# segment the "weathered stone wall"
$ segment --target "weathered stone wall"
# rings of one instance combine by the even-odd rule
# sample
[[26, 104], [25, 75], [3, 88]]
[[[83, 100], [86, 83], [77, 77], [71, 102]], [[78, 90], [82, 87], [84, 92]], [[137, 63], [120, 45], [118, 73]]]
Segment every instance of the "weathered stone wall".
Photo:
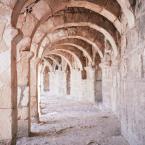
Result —
[[49, 90], [51, 93], [61, 97], [62, 96], [66, 96], [66, 75], [65, 71], [57, 70], [54, 72], [49, 72], [49, 79], [50, 83], [49, 81], [50, 86], [50, 90]]
[[77, 70], [72, 70], [71, 75], [71, 95], [72, 99], [83, 102], [88, 102], [95, 103], [95, 69], [94, 69], [90, 67], [86, 67], [85, 70], [86, 68], [86, 78], [84, 79], [82, 79], [82, 75], [81, 71]]
[[[65, 71], [60, 70], [50, 71], [44, 78], [44, 74], [41, 74], [41, 94], [45, 93], [45, 94], [47, 93], [61, 97], [62, 99], [66, 97], [70, 99], [75, 99], [73, 100], [79, 101], [95, 103], [96, 94], [96, 84], [97, 82], [95, 80], [95, 68], [90, 67], [86, 67], [86, 75], [87, 75], [86, 79], [82, 79], [82, 74], [80, 70], [76, 69], [71, 70], [70, 75], [69, 84], [70, 90], [70, 94], [67, 94], [67, 72]], [[44, 79], [48, 79], [49, 76], [49, 82], [46, 83], [49, 83], [49, 91], [46, 91], [45, 88], [45, 84], [46, 86]], [[97, 87], [97, 89], [99, 89], [101, 90], [97, 90], [99, 95], [102, 90], [100, 87]], [[97, 96], [99, 97], [101, 96]]]
[[120, 73], [124, 75], [121, 79], [121, 92], [119, 96], [118, 100], [120, 103], [118, 107], [119, 107], [120, 113], [119, 111], [119, 116], [121, 120], [122, 128], [122, 132], [127, 138], [131, 145], [144, 145], [145, 143], [145, 90], [145, 74], [144, 76], [145, 68], [144, 66], [145, 62], [144, 58], [145, 46], [145, 15], [145, 1], [138, 0], [136, 6], [135, 12], [136, 20], [136, 25], [133, 29], [129, 30], [126, 34], [127, 40], [127, 46], [125, 50], [124, 54], [121, 55], [125, 57], [122, 60], [122, 64], [124, 61], [125, 69], [126, 74]]
[[[143, 1], [137, 1], [135, 12], [136, 20], [136, 26], [131, 29], [127, 29], [122, 36], [121, 56], [121, 60], [118, 65], [120, 67], [110, 67], [111, 71], [110, 74], [112, 77], [109, 82], [111, 83], [107, 84], [106, 82], [106, 78], [103, 82], [104, 91], [103, 94], [104, 103], [114, 111], [118, 116], [121, 122], [122, 132], [123, 136], [124, 135], [131, 145], [144, 145], [145, 143], [145, 88], [145, 52], [145, 40], [144, 42], [145, 36], [145, 26], [144, 28], [145, 20], [145, 2]], [[105, 93], [104, 95], [105, 90], [108, 94], [108, 98]], [[111, 87], [107, 87], [109, 84]], [[105, 99], [107, 98], [108, 100]]]

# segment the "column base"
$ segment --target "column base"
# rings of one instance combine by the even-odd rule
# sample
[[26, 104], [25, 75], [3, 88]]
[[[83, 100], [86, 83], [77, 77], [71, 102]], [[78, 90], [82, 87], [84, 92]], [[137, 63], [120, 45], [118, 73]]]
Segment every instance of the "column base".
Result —
[[21, 137], [28, 137], [29, 135], [29, 131], [28, 120], [18, 120], [18, 135], [17, 133], [18, 138]]
[[12, 144], [12, 140], [10, 139], [8, 140], [0, 140], [0, 145], [11, 145]]

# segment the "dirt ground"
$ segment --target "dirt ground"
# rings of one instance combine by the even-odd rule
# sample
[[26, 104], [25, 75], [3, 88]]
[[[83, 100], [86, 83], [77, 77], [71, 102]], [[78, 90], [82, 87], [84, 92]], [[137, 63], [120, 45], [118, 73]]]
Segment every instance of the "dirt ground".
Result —
[[117, 119], [111, 112], [103, 111], [99, 110], [97, 106], [92, 104], [83, 103], [72, 101], [74, 100], [66, 99], [62, 99], [58, 97], [51, 95], [45, 95], [41, 97], [41, 101], [40, 105], [41, 109], [40, 123], [38, 124], [32, 124], [32, 128], [31, 129], [32, 133], [32, 137], [24, 138], [19, 138], [17, 141], [17, 145], [129, 145], [126, 141], [121, 134], [120, 127], [120, 123]]

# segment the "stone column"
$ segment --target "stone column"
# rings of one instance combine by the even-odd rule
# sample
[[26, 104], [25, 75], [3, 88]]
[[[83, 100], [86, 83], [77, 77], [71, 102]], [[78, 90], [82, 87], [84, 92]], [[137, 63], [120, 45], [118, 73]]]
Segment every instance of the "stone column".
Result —
[[111, 95], [112, 81], [111, 69], [110, 62], [108, 61], [101, 61], [103, 62], [99, 65], [102, 71], [102, 94], [103, 104], [105, 108], [110, 109], [111, 109]]
[[18, 88], [17, 100], [18, 117], [18, 137], [27, 137], [29, 134], [29, 120], [30, 122], [29, 113], [29, 105], [30, 95], [29, 91], [30, 89], [29, 84], [30, 66], [30, 59], [32, 58], [33, 54], [32, 52], [27, 51], [23, 51], [21, 52], [20, 53], [20, 60], [18, 62], [17, 66], [18, 84], [17, 82]]
[[96, 69], [91, 66], [89, 66], [88, 69], [88, 75], [89, 87], [90, 85], [89, 89], [90, 95], [90, 100], [89, 98], [90, 102], [95, 103], [95, 97], [96, 83], [95, 73], [96, 71], [94, 70]]
[[71, 95], [72, 99], [79, 101], [83, 100], [82, 99], [82, 84], [81, 71], [77, 69], [72, 69], [71, 72]]
[[[60, 95], [65, 97], [66, 95], [66, 74], [64, 70], [59, 70], [58, 74], [59, 82], [59, 93]], [[63, 85], [62, 86], [62, 84], [63, 84]]]
[[65, 97], [66, 95], [66, 75], [64, 70], [61, 70], [60, 68], [57, 70], [55, 70], [53, 80], [55, 83], [54, 84], [54, 88], [53, 89], [56, 95], [60, 96], [61, 97]]
[[44, 90], [45, 92], [49, 91], [49, 68], [47, 66], [44, 70], [43, 75], [43, 82]]
[[39, 120], [38, 105], [38, 85], [37, 87], [38, 83], [38, 65], [40, 61], [40, 59], [38, 58], [34, 58], [36, 59], [32, 59], [30, 63], [30, 111], [31, 123], [34, 122], [38, 122]]
[[[16, 92], [17, 94], [17, 86], [16, 88], [17, 83], [16, 62], [16, 50], [15, 45], [12, 44], [14, 38], [17, 34], [17, 30], [12, 28], [10, 24], [7, 23], [9, 22], [5, 20], [7, 19], [3, 19], [4, 15], [3, 14], [2, 20], [0, 17], [0, 40], [0, 46], [2, 46], [0, 54], [0, 100], [0, 144], [15, 144], [16, 135], [17, 131], [17, 102], [16, 104], [17, 97]], [[9, 15], [7, 15], [7, 18], [9, 18]]]
[[40, 83], [39, 86], [40, 84], [40, 89], [41, 95], [45, 94], [44, 87], [44, 81], [45, 77], [43, 72], [39, 71], [39, 76], [40, 74], [39, 78], [40, 76]]
[[69, 69], [65, 71], [66, 81], [66, 95], [70, 95], [71, 89], [71, 85], [70, 87], [71, 83], [71, 79], [70, 81], [71, 77], [71, 73], [70, 69]]
[[87, 102], [95, 103], [95, 68], [91, 67], [93, 66], [87, 66], [89, 67], [85, 67], [86, 72], [87, 74], [87, 78], [84, 80], [82, 80], [82, 95], [83, 93], [82, 97], [82, 101], [83, 100]]
[[95, 100], [97, 104], [102, 104], [102, 72], [101, 68], [97, 65], [95, 71]]
[[119, 67], [117, 66], [119, 66], [117, 61], [113, 61], [112, 65], [111, 66], [112, 77], [112, 81], [111, 96], [111, 103], [112, 111], [116, 113], [117, 109], [117, 106], [119, 106], [118, 102], [120, 102], [118, 99], [118, 92], [120, 87], [120, 83], [119, 79], [120, 81], [120, 76], [118, 71], [119, 69]]

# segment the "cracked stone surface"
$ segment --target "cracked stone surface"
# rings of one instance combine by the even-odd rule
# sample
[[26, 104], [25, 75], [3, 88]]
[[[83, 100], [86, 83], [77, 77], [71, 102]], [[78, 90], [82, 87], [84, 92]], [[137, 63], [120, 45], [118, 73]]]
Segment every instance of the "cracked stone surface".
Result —
[[38, 124], [32, 124], [32, 128], [31, 129], [32, 133], [31, 134], [32, 137], [28, 138], [19, 138], [17, 142], [17, 145], [128, 145], [128, 144], [121, 134], [120, 129], [120, 124], [116, 117], [110, 112], [107, 112], [99, 110], [96, 105], [86, 103], [76, 102], [72, 100], [65, 98], [67, 99], [62, 99], [61, 97], [51, 96], [45, 94], [45, 95], [41, 97], [40, 107], [41, 109], [40, 123]]

